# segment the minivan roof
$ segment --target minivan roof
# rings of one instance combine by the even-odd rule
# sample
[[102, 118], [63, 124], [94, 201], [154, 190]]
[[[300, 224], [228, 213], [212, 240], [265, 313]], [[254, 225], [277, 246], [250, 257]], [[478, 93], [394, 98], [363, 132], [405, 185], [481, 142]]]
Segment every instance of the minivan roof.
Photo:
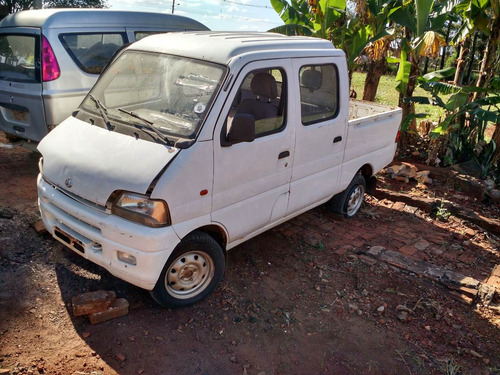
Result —
[[165, 53], [193, 58], [227, 65], [232, 59], [246, 55], [252, 55], [252, 59], [260, 59], [259, 54], [266, 58], [280, 58], [326, 56], [345, 56], [343, 51], [335, 48], [329, 40], [300, 36], [286, 36], [274, 33], [254, 32], [243, 33], [231, 32], [203, 32], [186, 32], [171, 34], [160, 34], [147, 37], [133, 44], [130, 49]]
[[126, 26], [130, 27], [143, 26], [153, 27], [157, 26], [163, 29], [167, 26], [172, 29], [185, 30], [209, 30], [207, 27], [197, 21], [183, 16], [161, 13], [99, 9], [42, 9], [40, 10], [27, 10], [11, 14], [4, 18], [0, 23], [0, 27], [16, 27], [65, 28], [97, 26], [106, 27], [118, 26], [122, 27]]

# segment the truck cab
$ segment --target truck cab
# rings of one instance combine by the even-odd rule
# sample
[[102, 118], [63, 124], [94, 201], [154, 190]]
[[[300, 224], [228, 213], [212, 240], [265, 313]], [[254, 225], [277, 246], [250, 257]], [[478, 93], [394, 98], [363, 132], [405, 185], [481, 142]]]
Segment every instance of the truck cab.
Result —
[[337, 213], [352, 218], [360, 209], [367, 184], [375, 174], [392, 160], [396, 147], [396, 137], [401, 119], [401, 110], [362, 102], [350, 103], [346, 60], [344, 53], [325, 40], [265, 33], [235, 33], [193, 32], [150, 36], [124, 49], [106, 70], [75, 113], [43, 139], [39, 146], [42, 157], [38, 181], [39, 205], [45, 226], [55, 238], [89, 260], [102, 266], [116, 276], [150, 291], [154, 299], [163, 306], [176, 307], [189, 305], [206, 297], [222, 279], [225, 268], [225, 253], [239, 244], [316, 206], [329, 202]]

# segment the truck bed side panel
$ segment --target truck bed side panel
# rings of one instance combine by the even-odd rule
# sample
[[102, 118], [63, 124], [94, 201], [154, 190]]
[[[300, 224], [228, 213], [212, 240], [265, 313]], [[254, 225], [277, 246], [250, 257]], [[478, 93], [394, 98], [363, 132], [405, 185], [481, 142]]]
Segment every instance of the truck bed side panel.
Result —
[[352, 179], [355, 174], [362, 166], [366, 164], [370, 165], [374, 174], [391, 162], [397, 147], [395, 140], [401, 121], [402, 114], [401, 109], [397, 108], [385, 107], [386, 111], [382, 113], [383, 106], [379, 106], [375, 105], [370, 110], [370, 104], [363, 101], [357, 111], [366, 114], [371, 112], [375, 114], [353, 119], [353, 112], [351, 109], [351, 119], [348, 124], [348, 131], [347, 142], [344, 154], [342, 173], [340, 184], [340, 190], [345, 189]]

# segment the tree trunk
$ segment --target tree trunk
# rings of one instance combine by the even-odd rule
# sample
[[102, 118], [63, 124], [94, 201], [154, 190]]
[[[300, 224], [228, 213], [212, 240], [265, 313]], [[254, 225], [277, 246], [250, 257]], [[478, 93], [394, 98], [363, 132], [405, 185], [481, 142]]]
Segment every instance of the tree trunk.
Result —
[[495, 143], [496, 145], [496, 149], [494, 155], [494, 162], [498, 164], [500, 167], [500, 124], [496, 124], [496, 127], [492, 137], [492, 139]]
[[454, 81], [453, 80], [454, 85], [461, 85], [464, 73], [464, 71], [466, 63], [466, 57], [468, 53], [469, 38], [468, 38], [464, 41], [460, 42], [459, 47], [460, 45], [460, 53], [457, 60], [457, 65], [455, 74]]
[[363, 94], [363, 100], [374, 101], [376, 96], [377, 91], [381, 76], [386, 72], [387, 66], [385, 56], [380, 59], [372, 61], [372, 62], [369, 66], [365, 82]]
[[468, 67], [466, 79], [464, 83], [469, 84], [471, 80], [472, 69], [475, 59], [475, 52], [477, 44], [478, 33], [477, 30], [474, 34], [473, 42], [472, 45], [472, 49], [469, 58], [469, 65]]
[[426, 75], [428, 71], [429, 58], [426, 55], [424, 68], [423, 75]]
[[[500, 18], [493, 18], [490, 23], [490, 33], [486, 47], [484, 53], [484, 55], [480, 69], [479, 76], [475, 87], [487, 87], [496, 70], [494, 64], [498, 50], [498, 46], [500, 42]], [[484, 96], [484, 93], [475, 92], [473, 97], [473, 101]]]
[[[412, 97], [414, 91], [416, 86], [416, 81], [418, 77], [419, 73], [419, 59], [416, 60], [412, 62], [409, 79], [406, 91], [404, 95], [400, 93], [399, 100], [399, 105], [402, 109], [402, 116], [403, 120], [409, 114], [415, 113], [414, 102], [406, 103], [404, 100], [405, 97]], [[410, 145], [414, 144], [418, 138], [418, 133], [417, 128], [416, 119], [413, 119], [410, 124], [407, 130], [402, 132], [401, 133], [399, 145], [399, 152], [402, 156], [406, 153]]]
[[445, 46], [443, 47], [442, 48], [442, 52], [440, 65], [440, 69], [441, 71], [444, 67], [446, 55], [446, 47], [448, 45], [448, 41], [451, 29], [452, 23], [452, 22], [450, 19], [448, 22], [448, 26], [446, 35], [445, 40]]

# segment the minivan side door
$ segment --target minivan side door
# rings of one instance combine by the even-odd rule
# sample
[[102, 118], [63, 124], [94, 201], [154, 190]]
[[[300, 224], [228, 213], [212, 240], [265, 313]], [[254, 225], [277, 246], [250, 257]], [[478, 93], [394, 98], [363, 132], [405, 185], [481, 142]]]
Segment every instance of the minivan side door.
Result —
[[9, 134], [17, 135], [23, 138], [37, 140], [44, 136], [46, 132], [45, 127], [38, 127], [39, 123], [45, 124], [45, 117], [42, 96], [41, 47], [41, 32], [40, 28], [20, 27], [14, 28], [0, 28], [0, 129]]
[[299, 84], [292, 85], [297, 91], [295, 106], [301, 112], [292, 119], [296, 130], [296, 140], [289, 202], [287, 215], [294, 213], [332, 196], [338, 185], [346, 140], [347, 121], [349, 104], [342, 101], [349, 99], [344, 97], [342, 75], [338, 72], [344, 72], [345, 59], [323, 58], [293, 59], [294, 72]]
[[[247, 65], [240, 71], [232, 87], [217, 123], [214, 135], [214, 176], [212, 214], [212, 221], [220, 223], [227, 229], [230, 244], [284, 217], [288, 203], [291, 168], [293, 159], [294, 131], [289, 122], [290, 102], [295, 99], [290, 97], [289, 84], [292, 76], [291, 61], [283, 59], [254, 62]], [[243, 142], [230, 145], [223, 145], [233, 117], [240, 114], [252, 116], [255, 120], [255, 139], [250, 142]]]

